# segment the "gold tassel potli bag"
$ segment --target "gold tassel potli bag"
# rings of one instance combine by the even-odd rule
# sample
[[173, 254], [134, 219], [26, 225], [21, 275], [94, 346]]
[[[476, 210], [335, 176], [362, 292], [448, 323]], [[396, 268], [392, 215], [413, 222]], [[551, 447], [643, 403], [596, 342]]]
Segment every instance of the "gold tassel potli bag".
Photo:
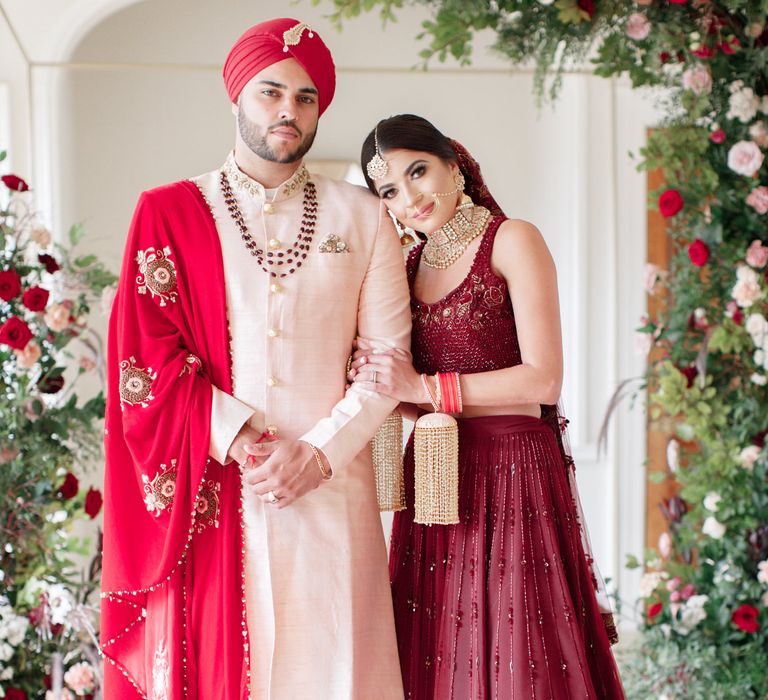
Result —
[[459, 479], [458, 468], [458, 422], [449, 414], [440, 410], [443, 405], [448, 412], [461, 413], [461, 399], [458, 373], [437, 373], [436, 378], [437, 395], [433, 394], [426, 374], [422, 374], [422, 380], [435, 412], [423, 415], [416, 421], [414, 435], [414, 458], [415, 464], [414, 483], [414, 522], [427, 525], [459, 523], [458, 502]]
[[403, 465], [403, 423], [401, 414], [396, 410], [390, 414], [374, 436], [371, 443], [379, 511], [400, 511], [405, 509], [405, 495]]

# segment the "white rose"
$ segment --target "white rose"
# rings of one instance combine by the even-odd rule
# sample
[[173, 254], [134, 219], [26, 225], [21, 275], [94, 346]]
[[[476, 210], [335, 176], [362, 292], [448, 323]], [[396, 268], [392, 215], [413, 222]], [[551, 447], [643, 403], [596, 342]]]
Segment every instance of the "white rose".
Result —
[[697, 595], [690, 598], [681, 610], [679, 623], [677, 628], [679, 633], [686, 635], [697, 625], [708, 616], [704, 608], [704, 604], [710, 599], [705, 595]]
[[752, 470], [754, 464], [760, 456], [761, 448], [755, 445], [750, 445], [750, 446], [743, 448], [739, 454], [738, 459], [742, 467], [748, 470]]
[[731, 85], [732, 94], [729, 99], [729, 109], [727, 115], [727, 119], [737, 119], [743, 123], [748, 123], [755, 117], [760, 106], [760, 101], [754, 93], [753, 89], [746, 87], [740, 87], [734, 90], [733, 87], [736, 83], [740, 83], [743, 81], [737, 81]]
[[9, 621], [6, 632], [7, 636], [7, 641], [13, 646], [19, 646], [23, 640], [29, 626], [29, 622], [27, 618], [22, 616], [16, 616], [11, 620]]
[[740, 307], [748, 307], [763, 296], [763, 292], [760, 285], [758, 273], [750, 267], [746, 265], [740, 265], [737, 269], [737, 281], [732, 290], [732, 296]]
[[[14, 674], [14, 667], [7, 667], [0, 672], [0, 680], [4, 681], [13, 679]], [[2, 688], [0, 688], [0, 693], [2, 692]], [[1, 698], [5, 696], [0, 695]]]
[[753, 342], [757, 345], [762, 345], [763, 339], [768, 331], [768, 321], [761, 313], [753, 313], [748, 316], [745, 322], [745, 327], [748, 333], [752, 336]]
[[749, 134], [753, 141], [754, 141], [762, 148], [768, 148], [768, 133], [764, 121], [758, 121], [749, 127]]
[[650, 597], [662, 581], [662, 574], [659, 572], [647, 572], [642, 577], [639, 584], [639, 588], [641, 597], [646, 598]]
[[758, 570], [757, 578], [759, 582], [768, 585], [768, 560], [764, 560], [758, 564]]
[[679, 451], [680, 447], [678, 441], [674, 439], [670, 439], [667, 445], [666, 453], [667, 465], [671, 473], [675, 473], [679, 466]]
[[6, 642], [2, 642], [0, 645], [0, 661], [4, 662], [10, 660], [14, 654], [14, 650], [12, 646]]
[[768, 382], [768, 378], [764, 375], [759, 374], [754, 372], [750, 377], [751, 382], [758, 386], [765, 386]]
[[48, 603], [51, 613], [51, 620], [52, 624], [64, 624], [68, 622], [69, 614], [74, 608], [74, 600], [69, 590], [63, 584], [55, 584], [50, 586], [48, 593]]
[[722, 539], [726, 531], [726, 526], [721, 523], [713, 516], [710, 516], [706, 518], [702, 527], [702, 533], [711, 537], [714, 539]]
[[703, 505], [705, 509], [711, 512], [717, 512], [719, 509], [719, 503], [722, 499], [721, 495], [716, 492], [708, 492], [705, 497], [703, 501]]

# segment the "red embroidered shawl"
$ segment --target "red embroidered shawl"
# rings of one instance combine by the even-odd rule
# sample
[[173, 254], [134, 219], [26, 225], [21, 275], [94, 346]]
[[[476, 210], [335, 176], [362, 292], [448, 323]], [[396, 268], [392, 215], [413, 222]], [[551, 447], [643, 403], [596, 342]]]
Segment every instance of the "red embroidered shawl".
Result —
[[208, 458], [212, 384], [230, 393], [232, 388], [223, 265], [217, 230], [203, 197], [194, 184], [186, 180], [141, 194], [131, 225], [109, 332], [101, 645], [105, 660], [105, 697], [114, 700], [126, 698], [229, 700], [247, 698], [247, 633], [242, 585], [242, 532], [240, 518], [240, 477], [237, 467], [224, 467]]

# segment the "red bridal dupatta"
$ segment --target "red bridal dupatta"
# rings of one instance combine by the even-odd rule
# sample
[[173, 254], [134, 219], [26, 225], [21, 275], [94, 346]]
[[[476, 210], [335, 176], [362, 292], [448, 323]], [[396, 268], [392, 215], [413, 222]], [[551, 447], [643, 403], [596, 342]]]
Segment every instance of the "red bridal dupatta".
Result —
[[237, 466], [223, 466], [208, 457], [212, 384], [231, 394], [232, 385], [223, 265], [217, 230], [203, 197], [193, 183], [184, 181], [141, 194], [130, 229], [117, 294], [112, 310], [109, 333], [101, 635], [101, 645], [105, 661], [105, 699], [114, 700], [145, 698], [152, 700], [241, 700], [247, 697], [247, 632], [243, 589], [240, 478]]

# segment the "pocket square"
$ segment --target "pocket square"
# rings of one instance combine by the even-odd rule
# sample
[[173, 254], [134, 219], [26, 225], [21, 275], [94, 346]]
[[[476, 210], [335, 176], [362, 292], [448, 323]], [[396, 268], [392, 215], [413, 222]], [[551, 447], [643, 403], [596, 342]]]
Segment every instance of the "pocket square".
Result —
[[347, 245], [338, 235], [330, 233], [325, 236], [319, 243], [319, 253], [346, 253], [350, 252]]

